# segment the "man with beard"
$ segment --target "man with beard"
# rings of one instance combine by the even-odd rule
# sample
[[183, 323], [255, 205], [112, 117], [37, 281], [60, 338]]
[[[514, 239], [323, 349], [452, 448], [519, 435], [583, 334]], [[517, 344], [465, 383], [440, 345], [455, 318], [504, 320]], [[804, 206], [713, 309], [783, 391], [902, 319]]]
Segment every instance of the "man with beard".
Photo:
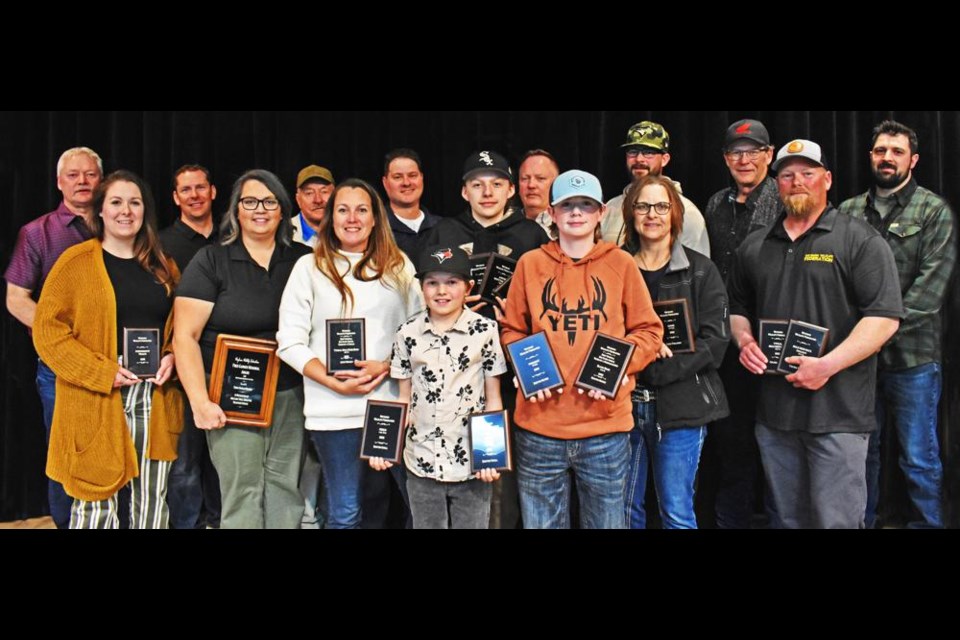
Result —
[[[827, 202], [833, 176], [826, 168], [820, 146], [808, 140], [795, 140], [781, 149], [774, 164], [780, 195], [786, 209], [773, 225], [749, 235], [738, 251], [729, 282], [733, 337], [740, 349], [740, 363], [762, 379], [757, 411], [756, 435], [766, 476], [781, 523], [785, 528], [862, 528], [866, 503], [865, 465], [869, 435], [875, 428], [874, 411], [877, 353], [898, 328], [903, 309], [893, 253], [878, 232], [862, 221], [841, 214]], [[786, 377], [766, 375], [768, 360], [757, 341], [754, 330], [763, 319], [798, 320], [828, 330], [823, 356], [785, 357], [784, 362], [797, 370]]]
[[[752, 431], [755, 424], [756, 399], [759, 392], [759, 380], [740, 365], [738, 348], [732, 342], [719, 371], [727, 394], [732, 415], [711, 425], [704, 451], [704, 463], [701, 469], [701, 496], [713, 507], [717, 529], [750, 529], [756, 491], [763, 488], [758, 481], [760, 458]], [[733, 123], [726, 132], [723, 155], [732, 179], [732, 186], [717, 192], [709, 201], [704, 212], [713, 260], [725, 281], [732, 267], [737, 250], [748, 235], [773, 223], [782, 209], [776, 180], [768, 173], [773, 159], [773, 150], [768, 130], [762, 122], [745, 119]], [[717, 461], [715, 466], [708, 463], [711, 458]]]
[[894, 121], [884, 121], [874, 129], [870, 155], [875, 184], [869, 191], [841, 204], [840, 211], [866, 222], [879, 231], [890, 246], [895, 256], [906, 314], [898, 332], [881, 352], [877, 385], [877, 429], [871, 437], [867, 460], [867, 495], [866, 526], [871, 529], [876, 523], [879, 488], [881, 435], [886, 416], [890, 415], [901, 447], [900, 465], [907, 479], [908, 494], [918, 517], [909, 523], [909, 527], [942, 528], [942, 491], [943, 473], [938, 441], [938, 410], [942, 387], [941, 350], [942, 327], [940, 313], [956, 258], [952, 210], [943, 198], [918, 185], [912, 173], [919, 160], [918, 136], [912, 129]]
[[314, 248], [317, 241], [316, 235], [319, 230], [324, 214], [327, 203], [335, 187], [335, 181], [333, 175], [327, 168], [315, 165], [311, 165], [301, 170], [297, 178], [297, 189], [295, 198], [301, 212], [291, 220], [294, 230], [294, 241], [301, 244]]
[[[625, 149], [626, 166], [634, 182], [648, 175], [660, 176], [671, 160], [669, 135], [662, 125], [648, 120], [633, 125], [628, 132], [626, 143], [621, 146]], [[674, 181], [684, 206], [683, 228], [680, 238], [681, 244], [710, 258], [710, 244], [703, 215], [693, 202], [682, 195], [682, 190], [679, 182]], [[625, 217], [622, 209], [624, 197], [631, 185], [627, 185], [622, 194], [609, 201], [606, 205], [608, 213], [603, 220], [601, 228], [604, 240], [622, 246], [625, 239], [625, 219], [634, 220], [632, 211]]]
[[521, 159], [519, 167], [519, 191], [526, 218], [537, 222], [549, 236], [553, 223], [549, 210], [551, 188], [560, 171], [558, 162], [550, 153], [542, 149], [529, 150]]

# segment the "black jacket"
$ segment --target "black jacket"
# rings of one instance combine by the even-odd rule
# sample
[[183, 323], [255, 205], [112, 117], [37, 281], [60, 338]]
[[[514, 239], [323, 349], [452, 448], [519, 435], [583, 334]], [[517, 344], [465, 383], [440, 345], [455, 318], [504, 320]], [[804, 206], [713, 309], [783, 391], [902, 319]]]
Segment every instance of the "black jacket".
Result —
[[411, 228], [402, 222], [389, 205], [387, 205], [387, 212], [390, 226], [397, 244], [402, 251], [408, 255], [415, 266], [419, 258], [417, 248], [419, 240], [443, 219], [422, 207], [425, 218], [418, 232], [414, 232]]
[[550, 242], [549, 238], [540, 225], [524, 216], [522, 210], [516, 210], [498, 223], [486, 228], [476, 222], [469, 211], [455, 218], [444, 219], [437, 225], [421, 236], [418, 242], [418, 256], [424, 249], [438, 245], [448, 245], [463, 248], [469, 255], [496, 252], [516, 260], [526, 253]]
[[656, 361], [638, 375], [638, 382], [646, 387], [655, 389], [658, 424], [664, 429], [702, 426], [728, 416], [730, 412], [725, 392], [718, 371], [725, 355], [730, 338], [729, 306], [727, 292], [718, 270], [708, 257], [676, 244], [667, 271], [661, 282], [659, 293], [654, 301], [688, 299], [696, 348], [694, 353], [675, 354], [672, 358]]

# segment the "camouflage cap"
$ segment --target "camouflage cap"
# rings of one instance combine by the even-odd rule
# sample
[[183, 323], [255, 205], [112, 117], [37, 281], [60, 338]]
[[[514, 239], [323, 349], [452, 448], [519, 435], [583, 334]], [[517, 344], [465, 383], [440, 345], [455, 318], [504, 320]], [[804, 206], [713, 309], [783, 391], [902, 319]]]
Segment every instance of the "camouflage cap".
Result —
[[622, 148], [637, 147], [643, 147], [665, 153], [669, 152], [670, 140], [670, 136], [663, 126], [657, 123], [650, 121], [643, 121], [632, 126], [629, 130], [627, 136], [627, 142], [621, 146]]

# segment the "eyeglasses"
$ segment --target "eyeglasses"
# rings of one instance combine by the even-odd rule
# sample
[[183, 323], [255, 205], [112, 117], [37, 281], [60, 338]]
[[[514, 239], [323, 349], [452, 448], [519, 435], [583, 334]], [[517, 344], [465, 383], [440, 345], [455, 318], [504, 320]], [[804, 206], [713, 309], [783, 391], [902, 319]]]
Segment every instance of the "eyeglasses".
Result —
[[643, 202], [636, 202], [633, 206], [634, 212], [640, 215], [648, 215], [652, 208], [655, 211], [657, 215], [664, 216], [668, 215], [671, 210], [671, 204], [668, 202], [651, 203]]
[[264, 210], [269, 211], [274, 211], [278, 209], [280, 205], [279, 201], [274, 198], [269, 198], [259, 199], [251, 197], [247, 197], [240, 200], [240, 204], [245, 211], [255, 211], [262, 204]]
[[577, 210], [584, 214], [595, 214], [600, 210], [601, 206], [598, 202], [591, 201], [575, 202], [565, 201], [555, 206], [555, 210], [562, 214], [571, 214]]
[[759, 159], [762, 154], [766, 153], [769, 149], [769, 147], [762, 147], [755, 149], [730, 151], [724, 152], [726, 158], [732, 161], [739, 161], [744, 157], [750, 161], [755, 161]]
[[662, 155], [662, 152], [649, 150], [630, 149], [626, 152], [628, 157], [632, 158], [636, 158], [639, 156], [643, 156], [644, 158], [649, 160], [654, 158], [659, 155]]

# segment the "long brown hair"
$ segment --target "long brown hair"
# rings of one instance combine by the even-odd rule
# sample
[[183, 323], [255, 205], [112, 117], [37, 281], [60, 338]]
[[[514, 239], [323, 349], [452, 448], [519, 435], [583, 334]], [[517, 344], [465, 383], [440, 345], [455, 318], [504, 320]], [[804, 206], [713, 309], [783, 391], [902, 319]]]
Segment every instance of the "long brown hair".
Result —
[[341, 295], [341, 309], [344, 314], [354, 307], [355, 301], [352, 291], [345, 281], [338, 263], [349, 265], [347, 259], [339, 253], [342, 244], [335, 234], [333, 222], [335, 204], [340, 191], [347, 188], [360, 189], [367, 193], [371, 201], [374, 217], [374, 226], [363, 256], [352, 271], [355, 279], [362, 282], [384, 280], [406, 300], [411, 282], [409, 275], [405, 271], [405, 257], [396, 244], [382, 200], [370, 184], [360, 179], [349, 179], [337, 185], [326, 206], [324, 216], [319, 231], [315, 254], [317, 267], [334, 285]]
[[[134, 255], [139, 265], [146, 271], [152, 274], [165, 289], [168, 297], [172, 295], [179, 279], [173, 261], [162, 251], [157, 230], [156, 210], [155, 203], [150, 187], [143, 179], [130, 171], [118, 170], [107, 176], [95, 189], [93, 201], [94, 213], [102, 213], [108, 189], [114, 184], [120, 182], [132, 183], [138, 187], [143, 198], [144, 210], [143, 223], [134, 240]], [[104, 236], [104, 224], [100, 215], [93, 215], [94, 232], [101, 243]]]
[[676, 243], [682, 232], [685, 207], [674, 182], [668, 178], [661, 176], [647, 175], [632, 184], [624, 198], [621, 212], [624, 220], [626, 234], [625, 245], [633, 253], [640, 249], [640, 235], [636, 228], [636, 218], [633, 207], [638, 200], [641, 192], [646, 186], [655, 185], [661, 186], [666, 190], [671, 208], [670, 213], [671, 247]]

